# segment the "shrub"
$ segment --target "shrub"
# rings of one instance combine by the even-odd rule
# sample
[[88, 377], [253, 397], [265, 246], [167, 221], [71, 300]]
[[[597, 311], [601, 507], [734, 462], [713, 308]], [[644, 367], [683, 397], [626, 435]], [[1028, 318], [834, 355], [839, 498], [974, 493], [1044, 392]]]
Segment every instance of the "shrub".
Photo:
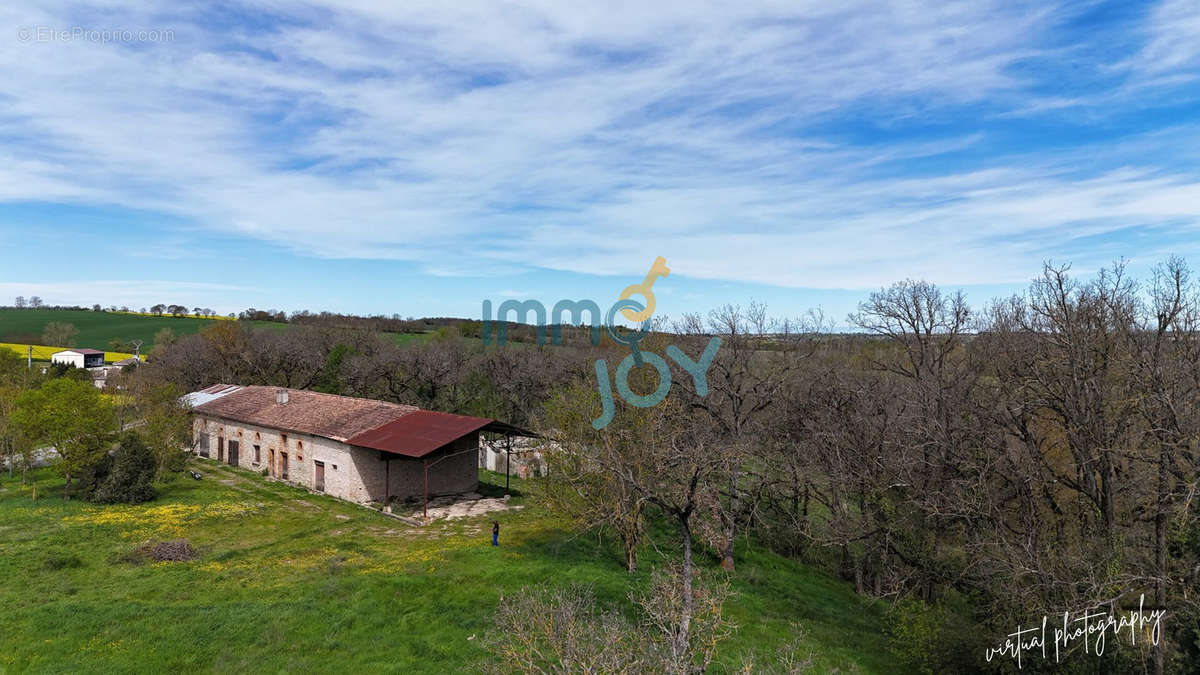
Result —
[[105, 454], [98, 462], [87, 469], [82, 477], [85, 499], [101, 504], [123, 503], [134, 504], [152, 500], [156, 496], [152, 484], [156, 468], [154, 454], [136, 434], [127, 434], [122, 437], [116, 450], [110, 454]]
[[49, 570], [58, 570], [63, 569], [78, 568], [82, 566], [82, 561], [76, 556], [72, 554], [57, 553], [53, 553], [44, 561], [44, 567]]
[[891, 650], [904, 662], [920, 673], [929, 674], [939, 672], [943, 654], [942, 644], [943, 638], [942, 632], [946, 621], [946, 612], [940, 605], [929, 605], [918, 599], [910, 597], [899, 600], [887, 613], [888, 631], [891, 641]]

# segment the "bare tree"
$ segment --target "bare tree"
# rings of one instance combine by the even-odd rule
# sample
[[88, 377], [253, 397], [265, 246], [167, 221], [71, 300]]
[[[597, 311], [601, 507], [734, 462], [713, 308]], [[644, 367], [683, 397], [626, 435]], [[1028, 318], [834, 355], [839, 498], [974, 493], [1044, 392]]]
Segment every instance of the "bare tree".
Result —
[[765, 304], [752, 302], [746, 307], [728, 304], [710, 312], [706, 321], [697, 315], [686, 314], [675, 325], [676, 332], [685, 336], [685, 345], [700, 354], [715, 335], [721, 342], [706, 373], [707, 392], [696, 390], [696, 379], [680, 371], [678, 379], [692, 408], [703, 413], [698, 420], [709, 426], [725, 447], [724, 454], [741, 459], [728, 463], [729, 472], [724, 481], [723, 498], [718, 506], [722, 532], [719, 548], [722, 568], [734, 570], [734, 547], [739, 530], [752, 520], [758, 500], [746, 495], [758, 493], [769, 479], [762, 473], [750, 475], [753, 485], [746, 485], [747, 468], [763, 449], [762, 431], [768, 410], [777, 400], [797, 363], [812, 352], [808, 346], [793, 340], [777, 341], [770, 334], [779, 324], [767, 316]]
[[64, 322], [50, 322], [44, 327], [42, 338], [44, 344], [49, 346], [62, 347], [69, 347], [74, 346], [75, 340], [79, 332], [77, 328], [72, 324]]

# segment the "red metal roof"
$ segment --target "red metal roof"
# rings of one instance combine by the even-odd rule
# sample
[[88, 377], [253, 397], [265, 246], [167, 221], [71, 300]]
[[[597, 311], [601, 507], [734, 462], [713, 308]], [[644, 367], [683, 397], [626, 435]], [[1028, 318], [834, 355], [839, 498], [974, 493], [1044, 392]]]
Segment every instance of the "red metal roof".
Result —
[[[536, 434], [495, 420], [419, 409], [412, 406], [300, 390], [261, 386], [217, 384], [185, 396], [183, 400], [197, 413], [280, 430], [312, 434], [366, 448], [411, 457], [422, 457], [468, 434], [481, 430], [497, 433], [532, 437]], [[288, 401], [282, 404], [277, 397], [280, 391], [288, 391]]]
[[416, 458], [423, 457], [461, 437], [492, 424], [494, 420], [426, 410], [415, 410], [382, 425], [349, 438], [346, 442], [353, 445]]

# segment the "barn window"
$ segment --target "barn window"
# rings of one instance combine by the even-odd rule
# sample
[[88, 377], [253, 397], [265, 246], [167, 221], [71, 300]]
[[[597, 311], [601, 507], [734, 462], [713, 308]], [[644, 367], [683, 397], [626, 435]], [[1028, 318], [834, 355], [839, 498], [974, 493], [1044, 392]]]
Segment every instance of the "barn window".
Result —
[[260, 445], [256, 444], [253, 446], [254, 454], [254, 462], [257, 464], [261, 462], [261, 450]]
[[303, 449], [303, 445], [302, 441], [297, 441], [297, 460], [303, 460], [303, 455], [302, 457]]

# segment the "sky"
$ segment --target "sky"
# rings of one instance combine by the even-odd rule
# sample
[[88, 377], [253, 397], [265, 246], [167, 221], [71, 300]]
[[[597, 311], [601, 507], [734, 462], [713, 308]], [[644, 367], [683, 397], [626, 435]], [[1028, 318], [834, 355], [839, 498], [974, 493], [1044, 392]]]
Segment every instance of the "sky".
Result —
[[62, 304], [150, 306], [159, 302], [234, 311], [249, 308], [478, 318], [483, 300], [592, 298], [605, 308], [664, 256], [672, 273], [654, 284], [658, 314], [670, 317], [731, 303], [764, 302], [773, 315], [795, 317], [817, 307], [837, 325], [873, 290], [909, 277], [964, 291], [973, 305], [1023, 289], [1048, 260], [1086, 276], [1120, 258], [1137, 274], [1173, 254], [1200, 263], [1200, 3], [1191, 0], [1148, 2], [669, 2], [283, 2], [5, 2], [0, 14], [0, 305], [20, 294]]

